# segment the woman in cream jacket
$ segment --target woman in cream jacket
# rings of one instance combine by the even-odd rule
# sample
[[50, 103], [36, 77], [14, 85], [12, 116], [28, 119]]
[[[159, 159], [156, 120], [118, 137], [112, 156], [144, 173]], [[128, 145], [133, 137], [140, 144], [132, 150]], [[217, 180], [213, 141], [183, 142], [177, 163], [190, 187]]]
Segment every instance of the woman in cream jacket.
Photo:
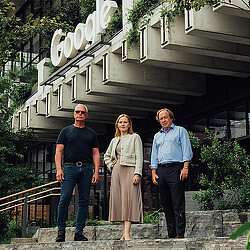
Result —
[[141, 139], [139, 135], [133, 132], [132, 126], [132, 122], [128, 115], [122, 114], [117, 119], [115, 125], [116, 133], [115, 131], [115, 136], [111, 141], [109, 146], [104, 156], [105, 163], [112, 172], [111, 179], [110, 199], [109, 206], [109, 221], [118, 221], [122, 222], [123, 234], [121, 240], [131, 240], [130, 231], [131, 223], [143, 223], [143, 216], [141, 192], [141, 188], [140, 181], [142, 173], [143, 161], [143, 149]]

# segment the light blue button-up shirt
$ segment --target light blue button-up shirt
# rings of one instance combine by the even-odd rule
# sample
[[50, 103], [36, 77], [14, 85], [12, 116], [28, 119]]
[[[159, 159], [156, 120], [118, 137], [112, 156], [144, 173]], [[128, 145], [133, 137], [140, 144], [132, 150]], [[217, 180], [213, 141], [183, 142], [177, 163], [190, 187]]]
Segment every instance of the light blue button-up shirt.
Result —
[[176, 126], [172, 123], [171, 127], [166, 131], [163, 130], [163, 128], [154, 136], [151, 156], [151, 162], [150, 169], [157, 169], [159, 164], [163, 164], [175, 162], [184, 162], [192, 160], [193, 155], [191, 145], [188, 133], [186, 129], [180, 126]]

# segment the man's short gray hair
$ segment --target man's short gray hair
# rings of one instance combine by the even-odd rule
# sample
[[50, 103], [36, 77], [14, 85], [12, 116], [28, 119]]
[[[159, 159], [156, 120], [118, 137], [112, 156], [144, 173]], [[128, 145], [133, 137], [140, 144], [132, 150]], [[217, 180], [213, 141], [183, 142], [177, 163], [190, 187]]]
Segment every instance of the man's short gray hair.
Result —
[[88, 109], [86, 105], [80, 104], [76, 105], [76, 106], [74, 110], [75, 112], [78, 107], [82, 107], [83, 106], [86, 110], [87, 114], [88, 113]]

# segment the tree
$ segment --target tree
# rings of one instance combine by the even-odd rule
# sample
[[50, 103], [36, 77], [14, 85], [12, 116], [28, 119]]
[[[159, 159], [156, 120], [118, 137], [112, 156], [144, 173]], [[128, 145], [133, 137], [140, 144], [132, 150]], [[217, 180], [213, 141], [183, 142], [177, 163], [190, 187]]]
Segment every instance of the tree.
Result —
[[28, 42], [30, 38], [34, 37], [38, 33], [44, 33], [45, 29], [47, 31], [53, 32], [57, 29], [63, 29], [63, 31], [68, 31], [72, 29], [72, 26], [65, 21], [66, 20], [61, 21], [61, 17], [57, 16], [50, 18], [46, 16], [40, 19], [38, 18], [33, 18], [33, 15], [31, 13], [26, 19], [24, 24], [21, 19], [15, 15], [15, 7], [14, 3], [7, 0], [0, 0], [0, 42], [0, 71], [2, 68], [8, 61], [14, 61], [20, 58], [20, 47]]
[[[31, 15], [26, 18], [25, 23], [22, 23], [21, 19], [15, 15], [15, 7], [13, 3], [6, 0], [0, 0], [0, 60], [0, 134], [0, 191], [0, 196], [4, 196], [8, 194], [20, 191], [42, 183], [35, 175], [35, 172], [29, 166], [25, 166], [23, 159], [26, 151], [33, 138], [33, 132], [29, 130], [13, 131], [11, 128], [10, 119], [16, 109], [23, 104], [28, 97], [32, 87], [37, 81], [37, 70], [32, 67], [22, 70], [16, 68], [7, 73], [3, 74], [3, 69], [6, 62], [19, 60], [20, 54], [20, 47], [28, 42], [30, 38], [34, 37], [37, 33], [41, 33], [45, 30], [54, 31], [60, 27], [65, 31], [72, 27], [64, 21], [60, 23], [60, 17], [34, 19]], [[14, 80], [25, 73], [26, 77], [26, 83], [15, 83]]]

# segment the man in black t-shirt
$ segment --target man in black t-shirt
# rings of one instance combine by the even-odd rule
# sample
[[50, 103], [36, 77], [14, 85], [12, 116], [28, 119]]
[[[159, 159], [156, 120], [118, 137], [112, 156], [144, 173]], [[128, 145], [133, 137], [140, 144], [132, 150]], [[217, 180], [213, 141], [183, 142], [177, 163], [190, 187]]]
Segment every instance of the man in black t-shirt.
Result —
[[[57, 145], [56, 149], [55, 160], [57, 171], [56, 178], [61, 184], [61, 195], [58, 210], [58, 235], [55, 242], [65, 242], [65, 234], [66, 222], [68, 215], [68, 209], [75, 186], [77, 183], [79, 196], [78, 209], [74, 240], [77, 241], [87, 241], [88, 239], [82, 234], [88, 214], [88, 203], [91, 183], [96, 184], [98, 183], [99, 177], [100, 157], [98, 140], [95, 131], [85, 126], [85, 121], [88, 116], [88, 110], [86, 106], [79, 103], [75, 108], [74, 113], [75, 123], [61, 130], [57, 140]], [[94, 164], [94, 175], [92, 168]]]

